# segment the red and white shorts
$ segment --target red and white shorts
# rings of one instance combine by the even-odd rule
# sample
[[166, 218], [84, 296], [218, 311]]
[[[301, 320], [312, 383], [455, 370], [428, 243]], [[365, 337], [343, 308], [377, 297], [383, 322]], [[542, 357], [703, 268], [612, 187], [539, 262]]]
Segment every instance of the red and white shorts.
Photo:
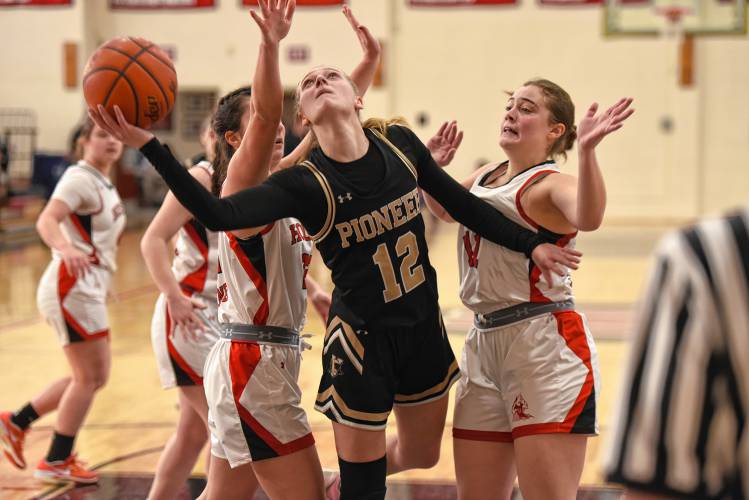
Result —
[[466, 339], [461, 360], [462, 377], [458, 384], [455, 409], [453, 436], [460, 439], [501, 442], [511, 442], [518, 437], [548, 433], [571, 433], [594, 435], [598, 433], [597, 412], [596, 404], [599, 391], [598, 355], [584, 316], [574, 311], [565, 311], [538, 316], [518, 323], [487, 330], [470, 329]]
[[175, 326], [169, 313], [165, 297], [162, 293], [158, 298], [155, 307], [151, 327], [151, 335], [152, 345], [156, 358], [162, 387], [166, 389], [181, 386], [202, 385], [206, 359], [211, 349], [218, 339], [219, 335], [217, 320], [217, 306], [215, 298], [198, 297], [206, 304], [206, 309], [195, 309], [196, 314], [201, 315], [203, 329], [194, 340], [184, 332], [182, 328]]
[[232, 341], [222, 338], [215, 343], [206, 361], [204, 385], [209, 411], [208, 419], [211, 436], [211, 451], [214, 456], [227, 460], [232, 468], [246, 463], [287, 455], [315, 444], [305, 412], [301, 406], [301, 391], [298, 384], [301, 357], [298, 346], [274, 345]]
[[39, 283], [37, 291], [37, 302], [38, 310], [44, 318], [55, 330], [62, 346], [77, 342], [96, 340], [110, 335], [106, 304], [107, 294], [111, 283], [112, 273], [108, 269], [92, 265], [83, 277], [76, 277], [68, 271], [63, 261], [55, 258], [48, 265]]

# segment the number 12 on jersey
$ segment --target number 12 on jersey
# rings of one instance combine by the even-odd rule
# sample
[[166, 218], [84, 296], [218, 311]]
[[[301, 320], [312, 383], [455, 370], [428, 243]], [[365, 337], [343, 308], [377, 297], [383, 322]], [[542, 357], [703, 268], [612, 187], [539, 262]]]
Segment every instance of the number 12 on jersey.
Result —
[[384, 283], [383, 298], [386, 303], [400, 298], [404, 292], [408, 293], [425, 281], [425, 275], [421, 264], [414, 266], [418, 260], [419, 254], [419, 248], [415, 234], [410, 231], [398, 237], [395, 247], [396, 256], [401, 259], [399, 269], [402, 285], [398, 283], [392, 258], [385, 242], [381, 243], [371, 258], [378, 267]]

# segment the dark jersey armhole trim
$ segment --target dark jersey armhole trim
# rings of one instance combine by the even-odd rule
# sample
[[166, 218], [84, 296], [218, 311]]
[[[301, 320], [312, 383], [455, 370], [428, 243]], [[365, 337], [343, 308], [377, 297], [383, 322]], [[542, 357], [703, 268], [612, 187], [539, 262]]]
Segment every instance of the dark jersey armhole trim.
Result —
[[391, 148], [394, 152], [405, 164], [408, 167], [415, 179], [418, 179], [417, 171], [415, 167], [411, 161], [392, 143], [382, 134], [378, 131], [374, 129], [369, 129], [387, 145]]
[[304, 161], [301, 165], [305, 166], [315, 177], [321, 186], [327, 203], [327, 212], [325, 221], [319, 231], [311, 237], [313, 241], [318, 242], [324, 239], [329, 234], [332, 229], [335, 218], [335, 200], [332, 189], [327, 179], [313, 163], [309, 161]]

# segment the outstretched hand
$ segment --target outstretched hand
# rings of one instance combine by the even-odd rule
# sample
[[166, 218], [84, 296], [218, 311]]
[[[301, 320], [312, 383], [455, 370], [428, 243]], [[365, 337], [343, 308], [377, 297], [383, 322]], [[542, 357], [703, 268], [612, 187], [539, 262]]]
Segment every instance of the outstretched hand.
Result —
[[258, 0], [258, 6], [260, 7], [261, 15], [254, 10], [250, 11], [251, 16], [258, 26], [262, 34], [264, 43], [277, 44], [289, 33], [296, 4], [296, 0]]
[[619, 129], [623, 126], [623, 122], [636, 111], [629, 106], [633, 103], [633, 98], [621, 98], [619, 101], [603, 113], [597, 114], [598, 106], [597, 102], [592, 104], [578, 126], [578, 140], [580, 148], [594, 149], [605, 136]]
[[376, 38], [371, 33], [368, 28], [360, 23], [356, 18], [351, 10], [348, 6], [344, 6], [342, 11], [358, 38], [366, 60], [374, 60], [379, 59], [381, 51], [380, 45]]
[[139, 149], [151, 140], [154, 136], [151, 132], [132, 125], [126, 120], [119, 106], [114, 106], [115, 117], [111, 116], [101, 104], [94, 108], [89, 108], [88, 112], [89, 116], [98, 126], [106, 131], [124, 144], [133, 148]]
[[435, 162], [441, 167], [447, 166], [452, 160], [463, 139], [463, 131], [458, 131], [457, 122], [454, 120], [450, 122], [444, 122], [436, 134], [430, 138], [426, 145], [430, 152]]
[[565, 276], [564, 266], [574, 270], [578, 269], [578, 265], [583, 254], [576, 250], [561, 247], [548, 243], [544, 243], [536, 247], [531, 254], [531, 258], [543, 275], [547, 283], [552, 283], [552, 272], [560, 276]]

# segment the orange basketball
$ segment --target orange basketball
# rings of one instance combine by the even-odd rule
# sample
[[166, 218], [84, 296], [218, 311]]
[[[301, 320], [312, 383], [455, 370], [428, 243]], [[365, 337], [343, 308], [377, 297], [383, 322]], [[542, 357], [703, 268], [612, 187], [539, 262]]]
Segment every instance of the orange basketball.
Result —
[[173, 110], [177, 89], [177, 76], [173, 65], [168, 55], [156, 45], [149, 41], [134, 37], [123, 37], [109, 40], [97, 49], [90, 58], [84, 71], [83, 84], [84, 96], [89, 106], [95, 107], [101, 103], [114, 118], [114, 105], [119, 106], [128, 122], [142, 128], [148, 128], [169, 114]]

